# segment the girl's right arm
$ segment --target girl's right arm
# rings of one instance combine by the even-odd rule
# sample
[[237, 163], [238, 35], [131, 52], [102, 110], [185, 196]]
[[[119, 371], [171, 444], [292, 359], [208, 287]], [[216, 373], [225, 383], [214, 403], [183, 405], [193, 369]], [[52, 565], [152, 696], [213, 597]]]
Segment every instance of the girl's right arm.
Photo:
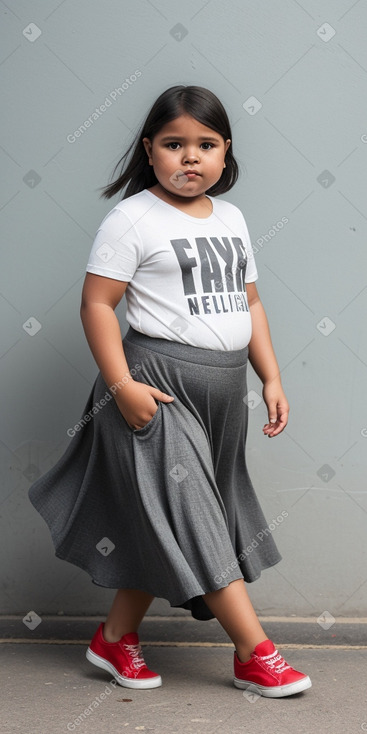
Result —
[[115, 309], [125, 293], [128, 283], [92, 274], [87, 272], [83, 287], [80, 314], [85, 334], [90, 348], [104, 380], [109, 388], [113, 388], [113, 394], [120, 411], [127, 422], [133, 429], [139, 429], [145, 426], [153, 416], [157, 409], [156, 401], [171, 402], [174, 398], [147, 384], [134, 381], [130, 373], [123, 347], [119, 322], [115, 313]]

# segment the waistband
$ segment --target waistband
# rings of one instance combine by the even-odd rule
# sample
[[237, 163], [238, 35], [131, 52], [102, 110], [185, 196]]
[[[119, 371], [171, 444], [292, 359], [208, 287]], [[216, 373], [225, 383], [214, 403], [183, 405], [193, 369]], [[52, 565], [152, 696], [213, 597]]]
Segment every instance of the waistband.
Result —
[[167, 339], [154, 337], [139, 332], [130, 326], [123, 340], [139, 346], [183, 361], [210, 366], [219, 367], [237, 367], [242, 366], [247, 363], [248, 355], [248, 346], [238, 350], [214, 350], [202, 348]]

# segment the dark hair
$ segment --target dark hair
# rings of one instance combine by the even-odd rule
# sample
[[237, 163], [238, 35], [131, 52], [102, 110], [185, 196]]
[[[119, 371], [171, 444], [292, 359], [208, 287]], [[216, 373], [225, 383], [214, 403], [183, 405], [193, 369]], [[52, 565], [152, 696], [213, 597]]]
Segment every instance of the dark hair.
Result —
[[[188, 86], [178, 85], [168, 89], [160, 95], [154, 103], [136, 138], [114, 168], [111, 179], [121, 165], [120, 173], [117, 179], [102, 189], [101, 197], [110, 198], [127, 186], [124, 199], [156, 184], [157, 180], [153, 168], [148, 162], [148, 158], [142, 140], [145, 136], [151, 140], [168, 123], [185, 113], [189, 114], [199, 122], [221, 135], [225, 141], [232, 138], [229, 120], [226, 112], [221, 102], [210, 90], [197, 86]], [[226, 166], [223, 170], [221, 177], [206, 193], [213, 196], [222, 194], [231, 189], [237, 180], [239, 173], [238, 166], [232, 152], [231, 144], [225, 155]]]

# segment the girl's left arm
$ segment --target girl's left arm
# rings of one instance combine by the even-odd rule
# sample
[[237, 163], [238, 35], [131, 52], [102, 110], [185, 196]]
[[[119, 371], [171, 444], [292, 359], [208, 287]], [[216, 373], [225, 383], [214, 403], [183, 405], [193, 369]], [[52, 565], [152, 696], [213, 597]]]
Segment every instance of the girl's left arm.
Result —
[[255, 283], [246, 283], [246, 289], [252, 322], [252, 336], [248, 346], [248, 358], [255, 371], [263, 383], [263, 398], [268, 410], [269, 423], [265, 424], [262, 432], [272, 438], [282, 432], [288, 423], [289, 405], [282, 387], [279, 368], [272, 344], [267, 316], [257, 291]]

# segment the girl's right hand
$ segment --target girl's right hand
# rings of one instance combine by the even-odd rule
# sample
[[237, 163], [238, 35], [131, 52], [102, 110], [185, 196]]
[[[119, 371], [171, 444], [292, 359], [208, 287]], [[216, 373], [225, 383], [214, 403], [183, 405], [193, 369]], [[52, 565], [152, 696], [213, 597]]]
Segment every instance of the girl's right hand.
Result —
[[138, 382], [131, 379], [121, 390], [115, 398], [119, 409], [126, 421], [132, 429], [141, 429], [152, 419], [157, 410], [157, 401], [168, 403], [174, 400], [173, 396], [164, 393], [158, 389], [144, 383]]

